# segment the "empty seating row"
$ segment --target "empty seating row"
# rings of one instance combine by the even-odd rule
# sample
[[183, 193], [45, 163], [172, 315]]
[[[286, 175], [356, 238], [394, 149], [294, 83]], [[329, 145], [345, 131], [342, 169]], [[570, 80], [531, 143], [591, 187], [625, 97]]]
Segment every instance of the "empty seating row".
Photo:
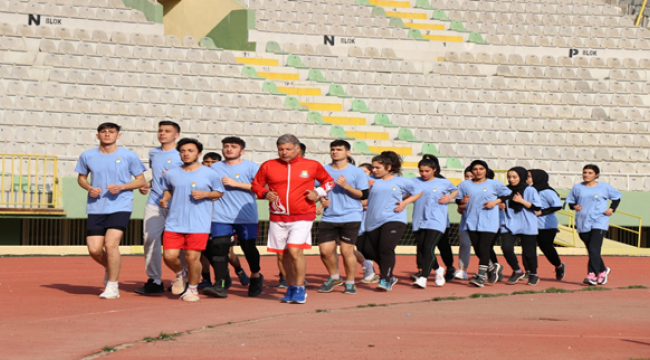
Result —
[[69, 18], [122, 22], [130, 22], [147, 23], [148, 21], [142, 12], [124, 7], [116, 9], [105, 7], [90, 7], [88, 4], [80, 6], [70, 5], [59, 5], [51, 3], [44, 5], [34, 2], [25, 2], [13, 0], [13, 1], [0, 0], [0, 13], [42, 14], [49, 16], [59, 16]]
[[501, 53], [496, 53], [492, 54], [484, 52], [479, 52], [475, 53], [471, 52], [447, 52], [445, 55], [445, 60], [451, 62], [474, 63], [509, 65], [538, 65], [568, 67], [605, 68], [635, 68], [650, 69], [650, 58], [643, 58], [638, 60], [633, 58], [624, 58], [622, 59], [613, 57], [605, 59], [595, 56], [591, 57], [581, 56], [570, 57], [566, 56], [555, 57], [550, 55], [538, 56], [533, 54], [522, 57], [522, 55], [514, 53], [507, 56]]
[[381, 27], [358, 26], [350, 25], [345, 26], [337, 25], [328, 26], [323, 24], [317, 25], [312, 25], [308, 23], [296, 22], [288, 22], [277, 20], [272, 20], [266, 21], [260, 20], [256, 22], [256, 30], [278, 33], [286, 33], [314, 35], [332, 35], [348, 37], [381, 38], [410, 39], [408, 29]]
[[526, 2], [526, 3], [515, 1], [511, 2], [503, 1], [484, 1], [468, 3], [467, 1], [453, 0], [434, 0], [430, 1], [432, 8], [441, 9], [489, 12], [491, 11], [500, 12], [529, 13], [552, 14], [577, 14], [581, 15], [586, 14], [598, 15], [602, 14], [609, 15], [617, 15], [621, 13], [620, 7], [602, 3], [593, 3], [585, 1], [582, 4], [574, 2], [561, 2], [555, 3], [555, 1], [541, 2]]
[[490, 34], [485, 39], [489, 44], [496, 45], [521, 46], [559, 47], [583, 47], [599, 49], [604, 48], [615, 49], [615, 48], [635, 50], [639, 49], [646, 50], [650, 50], [650, 40], [641, 38], [636, 39], [592, 38], [586, 38], [583, 42], [583, 39], [578, 37], [554, 36], [555, 37], [540, 36], [510, 35], [502, 35]]
[[585, 39], [590, 37], [601, 38], [611, 37], [612, 38], [622, 38], [635, 39], [641, 36], [645, 39], [647, 34], [650, 39], [650, 34], [644, 31], [639, 31], [635, 28], [621, 28], [613, 27], [609, 28], [600, 26], [573, 26], [563, 25], [559, 26], [549, 25], [544, 25], [512, 24], [508, 22], [504, 23], [498, 21], [494, 23], [470, 23], [466, 24], [466, 29], [472, 31], [480, 32], [485, 34], [518, 35], [551, 36], [572, 34], [573, 36]]
[[[565, 67], [561, 68], [555, 67], [533, 66], [518, 66], [498, 65], [496, 72], [496, 76], [501, 76], [523, 78], [541, 78], [564, 79], [582, 79], [587, 80], [594, 79], [589, 69], [585, 68], [575, 68]], [[618, 69], [611, 69], [609, 73], [608, 79], [616, 80], [637, 81], [646, 81], [646, 71], [633, 69], [624, 70]], [[447, 72], [462, 75], [462, 66], [457, 66], [461, 64], [453, 64]], [[444, 66], [438, 65], [439, 73], [444, 73]], [[466, 65], [470, 67], [475, 65]], [[433, 71], [436, 72], [436, 66]]]
[[257, 9], [256, 12], [256, 19], [263, 20], [274, 20], [307, 22], [317, 25], [339, 26], [343, 25], [348, 26], [386, 27], [390, 26], [390, 19], [381, 17], [374, 17], [362, 16], [358, 17], [350, 14], [342, 15], [344, 16], [317, 12], [282, 11]]
[[352, 15], [361, 16], [370, 16], [372, 12], [372, 7], [368, 7], [350, 2], [343, 4], [334, 2], [308, 2], [286, 1], [281, 0], [277, 1], [273, 0], [249, 0], [248, 4], [250, 8], [255, 9], [293, 11], [307, 12], [329, 14]]

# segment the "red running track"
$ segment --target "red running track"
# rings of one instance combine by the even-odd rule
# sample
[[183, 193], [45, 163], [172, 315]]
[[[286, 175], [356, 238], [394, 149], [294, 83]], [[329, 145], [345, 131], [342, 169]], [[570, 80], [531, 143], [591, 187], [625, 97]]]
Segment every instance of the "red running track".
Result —
[[[99, 300], [98, 295], [103, 289], [103, 270], [87, 257], [0, 258], [0, 305], [3, 311], [0, 320], [0, 359], [76, 359], [97, 353], [105, 346], [118, 347], [118, 352], [100, 354], [115, 358], [176, 358], [184, 356], [195, 358], [255, 359], [316, 359], [334, 357], [342, 359], [391, 359], [402, 358], [487, 359], [499, 357], [526, 357], [534, 359], [622, 359], [650, 357], [650, 291], [646, 289], [622, 290], [616, 288], [629, 285], [650, 285], [650, 258], [608, 257], [604, 259], [612, 271], [606, 292], [577, 292], [569, 294], [538, 294], [439, 302], [430, 302], [433, 297], [466, 296], [476, 293], [510, 293], [520, 290], [542, 290], [549, 287], [579, 290], [586, 271], [586, 257], [564, 257], [568, 274], [563, 282], [555, 282], [552, 267], [540, 256], [541, 283], [537, 286], [495, 284], [479, 289], [458, 280], [437, 288], [432, 281], [426, 290], [413, 288], [407, 278], [414, 269], [414, 256], [400, 256], [397, 261], [396, 274], [400, 280], [391, 293], [376, 292], [373, 285], [358, 284], [358, 295], [342, 295], [342, 286], [327, 294], [317, 293], [314, 288], [327, 278], [318, 257], [308, 257], [309, 298], [304, 306], [278, 303], [284, 292], [270, 286], [259, 298], [247, 298], [245, 289], [235, 282], [227, 299], [202, 298], [199, 303], [184, 303], [170, 294], [154, 297], [139, 296], [132, 291], [146, 280], [143, 257], [125, 257], [120, 282], [121, 298], [117, 300]], [[277, 285], [275, 257], [262, 257], [262, 268], [269, 286]], [[182, 334], [173, 341], [142, 342], [143, 337], [156, 337], [160, 332]], [[388, 306], [359, 307], [371, 303]], [[165, 277], [171, 279], [172, 273], [166, 270]]]

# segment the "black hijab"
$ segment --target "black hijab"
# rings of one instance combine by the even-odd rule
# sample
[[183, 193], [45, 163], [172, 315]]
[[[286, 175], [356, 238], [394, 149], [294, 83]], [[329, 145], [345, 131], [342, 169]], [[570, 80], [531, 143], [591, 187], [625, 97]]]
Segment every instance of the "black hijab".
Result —
[[513, 201], [513, 197], [518, 193], [523, 197], [524, 191], [527, 186], [528, 188], [526, 181], [528, 173], [526, 169], [522, 167], [514, 167], [510, 169], [509, 168], [508, 172], [513, 171], [517, 173], [519, 177], [520, 181], [519, 181], [518, 185], [514, 186], [509, 185], [507, 186], [512, 192], [509, 197], [508, 206], [510, 208], [517, 212], [521, 211], [523, 209], [523, 205], [517, 202]]
[[539, 192], [549, 189], [557, 193], [557, 191], [548, 184], [549, 180], [549, 176], [544, 170], [536, 169], [532, 169], [528, 171], [532, 174], [531, 175], [533, 182], [533, 187]]

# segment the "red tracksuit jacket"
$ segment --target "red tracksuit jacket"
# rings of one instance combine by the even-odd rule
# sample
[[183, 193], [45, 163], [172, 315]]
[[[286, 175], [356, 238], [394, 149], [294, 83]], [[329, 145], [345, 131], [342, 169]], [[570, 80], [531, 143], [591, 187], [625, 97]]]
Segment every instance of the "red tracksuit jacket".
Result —
[[[288, 162], [280, 159], [269, 160], [263, 163], [253, 181], [251, 190], [256, 194], [259, 199], [263, 199], [268, 191], [275, 191], [279, 198], [274, 202], [270, 203], [270, 220], [280, 222], [305, 221], [313, 221], [316, 217], [316, 209], [315, 202], [308, 200], [306, 196], [306, 190], [316, 190], [320, 196], [324, 196], [335, 187], [335, 182], [321, 164], [316, 161], [297, 157]], [[314, 189], [316, 180], [321, 183], [321, 187]], [[268, 189], [264, 186], [268, 185]]]

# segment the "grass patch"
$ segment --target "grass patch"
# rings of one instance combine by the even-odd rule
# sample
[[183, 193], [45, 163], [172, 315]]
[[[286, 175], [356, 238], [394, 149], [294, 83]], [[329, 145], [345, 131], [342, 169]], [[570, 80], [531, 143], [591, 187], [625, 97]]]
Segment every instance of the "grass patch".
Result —
[[489, 293], [475, 293], [471, 295], [468, 297], [473, 299], [476, 298], [489, 298], [496, 297], [507, 296], [510, 294], [502, 293], [495, 293], [497, 294]]
[[520, 291], [516, 291], [511, 294], [512, 295], [522, 295], [531, 294], [535, 294], [543, 292], [544, 291], [526, 290], [522, 290]]
[[155, 338], [150, 337], [147, 337], [143, 338], [143, 341], [148, 342], [152, 342], [158, 340]]
[[431, 300], [437, 302], [442, 301], [452, 301], [465, 299], [464, 297], [450, 296], [446, 297], [436, 297]]
[[552, 288], [548, 288], [542, 291], [544, 293], [570, 293], [573, 291], [569, 290], [560, 288], [550, 287]]
[[630, 286], [619, 287], [616, 289], [648, 289], [648, 287], [643, 285], [628, 285]]
[[580, 291], [610, 291], [611, 289], [605, 287], [597, 286], [586, 286], [588, 287], [581, 288]]
[[106, 346], [102, 348], [102, 351], [107, 352], [113, 352], [117, 349], [115, 348], [116, 347]]
[[330, 310], [320, 309], [316, 309], [316, 313], [330, 312], [328, 311]]
[[211, 329], [215, 328], [217, 326], [212, 325], [208, 325], [207, 327], [206, 325], [206, 328]]
[[171, 334], [169, 334], [161, 332], [158, 337], [157, 340], [171, 340], [176, 337], [181, 335], [177, 333]]

